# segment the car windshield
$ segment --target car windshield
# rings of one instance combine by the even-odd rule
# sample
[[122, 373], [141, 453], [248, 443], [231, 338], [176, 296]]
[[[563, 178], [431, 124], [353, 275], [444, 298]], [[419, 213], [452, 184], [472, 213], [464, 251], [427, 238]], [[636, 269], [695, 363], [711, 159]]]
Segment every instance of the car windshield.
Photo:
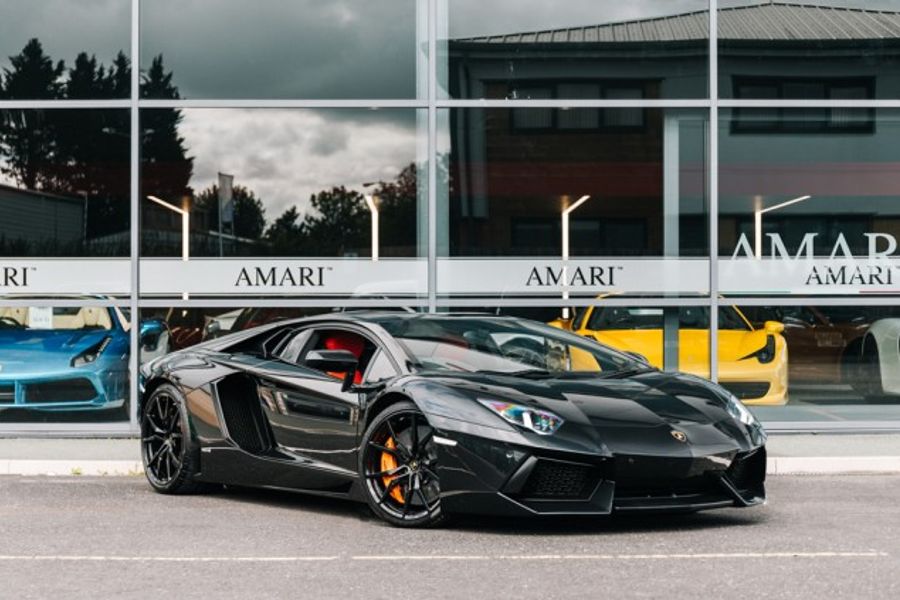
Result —
[[[662, 308], [635, 307], [599, 307], [592, 311], [587, 327], [590, 330], [662, 330], [664, 325], [664, 312]], [[709, 329], [709, 307], [680, 307], [678, 311], [679, 329]], [[747, 324], [733, 307], [720, 307], [718, 314], [719, 330], [739, 330], [746, 331], [750, 329]]]
[[108, 310], [100, 307], [43, 307], [39, 306], [25, 307], [14, 306], [10, 307], [0, 308], [0, 329], [53, 330], [110, 330], [114, 326]]
[[437, 370], [510, 373], [524, 376], [547, 374], [555, 376], [566, 373], [611, 374], [647, 370], [649, 366], [624, 354], [580, 336], [540, 323], [521, 319], [482, 317], [439, 317], [422, 315], [408, 318], [386, 319], [378, 321], [406, 350], [417, 368], [425, 370]]

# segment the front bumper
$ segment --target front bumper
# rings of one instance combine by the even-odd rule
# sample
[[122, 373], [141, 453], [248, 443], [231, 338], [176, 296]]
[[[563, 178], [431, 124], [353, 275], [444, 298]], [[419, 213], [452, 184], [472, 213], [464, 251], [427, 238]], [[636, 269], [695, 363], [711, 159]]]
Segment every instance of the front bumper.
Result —
[[82, 411], [111, 409], [123, 406], [128, 396], [128, 371], [120, 369], [83, 371], [69, 369], [64, 371], [43, 374], [39, 376], [30, 375], [0, 378], [0, 409], [13, 408], [46, 411]]
[[688, 457], [629, 455], [595, 456], [540, 450], [453, 432], [439, 432], [451, 443], [440, 446], [438, 462], [443, 493], [442, 505], [447, 512], [507, 515], [607, 515], [613, 513], [695, 511], [716, 508], [753, 506], [765, 502], [764, 486], [766, 455], [764, 446], [745, 452], [729, 451], [711, 455]]

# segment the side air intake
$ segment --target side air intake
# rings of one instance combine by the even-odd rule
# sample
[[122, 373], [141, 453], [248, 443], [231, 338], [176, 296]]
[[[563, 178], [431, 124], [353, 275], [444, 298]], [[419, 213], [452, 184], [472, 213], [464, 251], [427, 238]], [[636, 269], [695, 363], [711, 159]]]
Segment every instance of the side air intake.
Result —
[[216, 388], [228, 435], [238, 447], [248, 452], [256, 454], [267, 452], [273, 448], [273, 435], [269, 425], [262, 411], [255, 381], [246, 376], [237, 374], [226, 377], [217, 383]]

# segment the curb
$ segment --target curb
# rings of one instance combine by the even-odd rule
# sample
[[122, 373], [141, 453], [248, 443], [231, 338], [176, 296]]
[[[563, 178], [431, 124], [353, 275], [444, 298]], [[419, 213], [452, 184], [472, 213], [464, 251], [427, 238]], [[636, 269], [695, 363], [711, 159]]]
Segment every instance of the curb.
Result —
[[0, 475], [25, 475], [68, 476], [75, 475], [98, 476], [132, 476], [142, 474], [144, 470], [140, 461], [116, 460], [17, 460], [0, 460]]
[[[852, 457], [769, 457], [767, 467], [767, 475], [830, 475], [869, 474], [900, 474], [900, 456], [856, 456]], [[16, 460], [0, 460], [0, 475], [49, 476], [134, 476], [144, 473], [141, 461], [121, 460]]]
[[804, 474], [817, 475], [860, 474], [900, 474], [900, 456], [844, 456], [840, 457], [768, 457], [767, 474], [772, 475], [800, 475]]

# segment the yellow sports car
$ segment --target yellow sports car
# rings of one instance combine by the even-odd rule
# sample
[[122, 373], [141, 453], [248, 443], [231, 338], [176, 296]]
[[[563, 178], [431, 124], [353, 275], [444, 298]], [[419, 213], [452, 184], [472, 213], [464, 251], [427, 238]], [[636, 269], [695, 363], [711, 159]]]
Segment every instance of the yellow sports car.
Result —
[[[718, 382], [746, 404], [759, 405], [781, 405], [787, 402], [788, 353], [786, 341], [782, 335], [783, 325], [775, 321], [767, 321], [761, 329], [755, 329], [737, 308], [729, 306], [719, 308], [718, 357]], [[621, 350], [641, 354], [656, 368], [663, 368], [663, 308], [592, 306], [579, 310], [571, 320], [558, 320], [551, 323]], [[709, 358], [709, 307], [679, 307], [678, 365], [677, 370], [706, 378], [710, 377]]]

